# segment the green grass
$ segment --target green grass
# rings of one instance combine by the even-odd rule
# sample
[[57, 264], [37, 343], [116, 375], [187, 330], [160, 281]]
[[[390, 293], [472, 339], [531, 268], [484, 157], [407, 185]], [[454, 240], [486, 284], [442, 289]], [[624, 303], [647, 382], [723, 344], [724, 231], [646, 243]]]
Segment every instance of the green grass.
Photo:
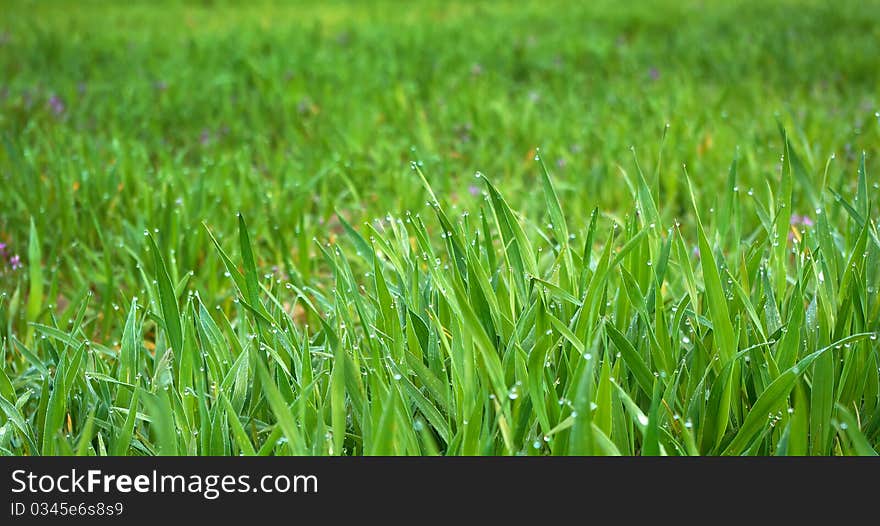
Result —
[[876, 455], [880, 445], [880, 236], [878, 232], [878, 89], [880, 4], [859, 2], [833, 8], [818, 2], [714, 2], [574, 3], [550, 2], [420, 3], [418, 10], [394, 2], [242, 5], [231, 3], [81, 3], [72, 11], [58, 2], [13, 2], [0, 22], [0, 319], [0, 452], [10, 455], [364, 455]]

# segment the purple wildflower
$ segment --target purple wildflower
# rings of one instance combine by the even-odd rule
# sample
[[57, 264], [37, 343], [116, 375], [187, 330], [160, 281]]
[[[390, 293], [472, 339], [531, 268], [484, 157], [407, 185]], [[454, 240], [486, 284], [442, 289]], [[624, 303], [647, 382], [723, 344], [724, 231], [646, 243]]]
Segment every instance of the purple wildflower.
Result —
[[472, 196], [476, 196], [480, 194], [480, 188], [474, 185], [469, 185], [468, 187], [468, 191]]
[[209, 130], [207, 129], [203, 129], [200, 134], [199, 139], [200, 143], [204, 146], [208, 144], [209, 143], [211, 139], [211, 135]]
[[648, 74], [651, 80], [655, 81], [659, 79], [660, 77], [660, 72], [656, 67], [652, 67], [651, 69], [650, 67]]
[[692, 250], [692, 256], [698, 259], [700, 258], [700, 250], [698, 246], [695, 246]]
[[5, 255], [6, 243], [0, 243], [0, 255]]
[[[809, 216], [805, 215], [792, 214], [790, 218], [790, 224], [793, 227], [811, 227], [815, 224]], [[795, 238], [794, 232], [790, 230], [787, 237], [789, 241], [793, 241]]]
[[63, 114], [65, 110], [65, 105], [58, 95], [53, 94], [50, 98], [48, 102], [49, 106], [55, 115], [59, 115]]
[[472, 129], [472, 123], [463, 123], [465, 124], [456, 125], [452, 131], [457, 135], [460, 142], [469, 142], [472, 137], [471, 133]]
[[20, 257], [16, 254], [11, 257], [9, 261], [10, 266], [12, 270], [16, 270], [22, 268], [22, 264], [20, 260]]
[[470, 71], [471, 75], [475, 77], [479, 76], [483, 73], [483, 69], [481, 65], [478, 63], [474, 63], [471, 68]]
[[156, 81], [154, 84], [154, 88], [158, 91], [163, 92], [167, 90], [168, 86], [168, 84], [164, 81], [159, 80], [161, 81]]
[[799, 225], [808, 227], [812, 227], [814, 225], [813, 221], [809, 216], [805, 215], [802, 216], [797, 214], [793, 214], [790, 219], [790, 225]]
[[559, 158], [556, 164], [559, 169], [563, 169], [566, 167], [567, 163], [566, 159], [564, 158]]

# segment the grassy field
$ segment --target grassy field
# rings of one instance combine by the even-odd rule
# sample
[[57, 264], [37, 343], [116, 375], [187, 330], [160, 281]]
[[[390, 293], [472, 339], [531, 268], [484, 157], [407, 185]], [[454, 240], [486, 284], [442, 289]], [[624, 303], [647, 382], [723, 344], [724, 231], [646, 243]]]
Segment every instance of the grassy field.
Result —
[[544, 2], [338, 2], [269, 4], [213, 2], [0, 2], [0, 452], [7, 455], [568, 455], [876, 455], [880, 445], [880, 238], [877, 231], [880, 139], [880, 6], [877, 2], [751, 1]]

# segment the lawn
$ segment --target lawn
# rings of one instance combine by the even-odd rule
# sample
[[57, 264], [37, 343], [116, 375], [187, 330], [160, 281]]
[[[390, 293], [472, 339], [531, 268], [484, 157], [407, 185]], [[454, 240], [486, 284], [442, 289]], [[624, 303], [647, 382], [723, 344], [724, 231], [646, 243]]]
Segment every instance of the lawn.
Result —
[[880, 445], [880, 238], [878, 234], [880, 127], [880, 2], [643, 1], [349, 2], [77, 2], [0, 0], [0, 330], [0, 453], [16, 455], [876, 455]]

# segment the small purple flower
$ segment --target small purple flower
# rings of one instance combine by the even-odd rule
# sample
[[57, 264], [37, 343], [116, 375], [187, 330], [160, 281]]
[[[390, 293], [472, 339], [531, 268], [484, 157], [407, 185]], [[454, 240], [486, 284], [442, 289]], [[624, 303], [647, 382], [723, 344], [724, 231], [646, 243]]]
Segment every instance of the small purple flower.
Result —
[[469, 142], [472, 137], [471, 133], [472, 129], [472, 123], [465, 123], [454, 126], [453, 132], [457, 135], [460, 142]]
[[567, 166], [567, 162], [565, 158], [559, 158], [556, 163], [556, 164], [559, 169], [563, 169]]
[[656, 67], [652, 67], [651, 69], [650, 67], [648, 74], [650, 79], [654, 81], [658, 80], [660, 77], [660, 72]]
[[65, 106], [63, 102], [58, 95], [53, 94], [49, 99], [48, 103], [51, 109], [55, 115], [59, 115], [63, 114], [65, 110]]
[[472, 196], [476, 196], [480, 194], [480, 188], [474, 185], [469, 185], [468, 187], [468, 191]]
[[0, 255], [5, 255], [5, 250], [7, 246], [6, 243], [0, 243]]
[[161, 81], [156, 81], [154, 84], [154, 88], [158, 91], [163, 92], [167, 90], [168, 86], [168, 84], [164, 81], [159, 80]]
[[[792, 214], [790, 218], [790, 225], [793, 227], [799, 227], [803, 228], [807, 227], [811, 227], [815, 224], [809, 216], [805, 215]], [[795, 241], [795, 233], [790, 229], [787, 236], [789, 241]]]
[[692, 250], [692, 256], [698, 259], [700, 258], [700, 251], [699, 247], [695, 246]]
[[482, 66], [478, 63], [474, 63], [471, 68], [470, 72], [472, 76], [477, 77], [475, 76], [479, 76], [483, 73], [483, 69]]
[[20, 257], [16, 254], [11, 257], [9, 261], [10, 266], [12, 270], [16, 270], [22, 268], [22, 264], [20, 260]]
[[211, 139], [211, 135], [209, 130], [207, 129], [203, 129], [200, 134], [199, 139], [200, 143], [204, 146], [208, 144], [209, 143]]
[[790, 221], [790, 225], [799, 225], [807, 227], [812, 227], [814, 224], [813, 220], [807, 215], [802, 216], [797, 214], [792, 214]]

